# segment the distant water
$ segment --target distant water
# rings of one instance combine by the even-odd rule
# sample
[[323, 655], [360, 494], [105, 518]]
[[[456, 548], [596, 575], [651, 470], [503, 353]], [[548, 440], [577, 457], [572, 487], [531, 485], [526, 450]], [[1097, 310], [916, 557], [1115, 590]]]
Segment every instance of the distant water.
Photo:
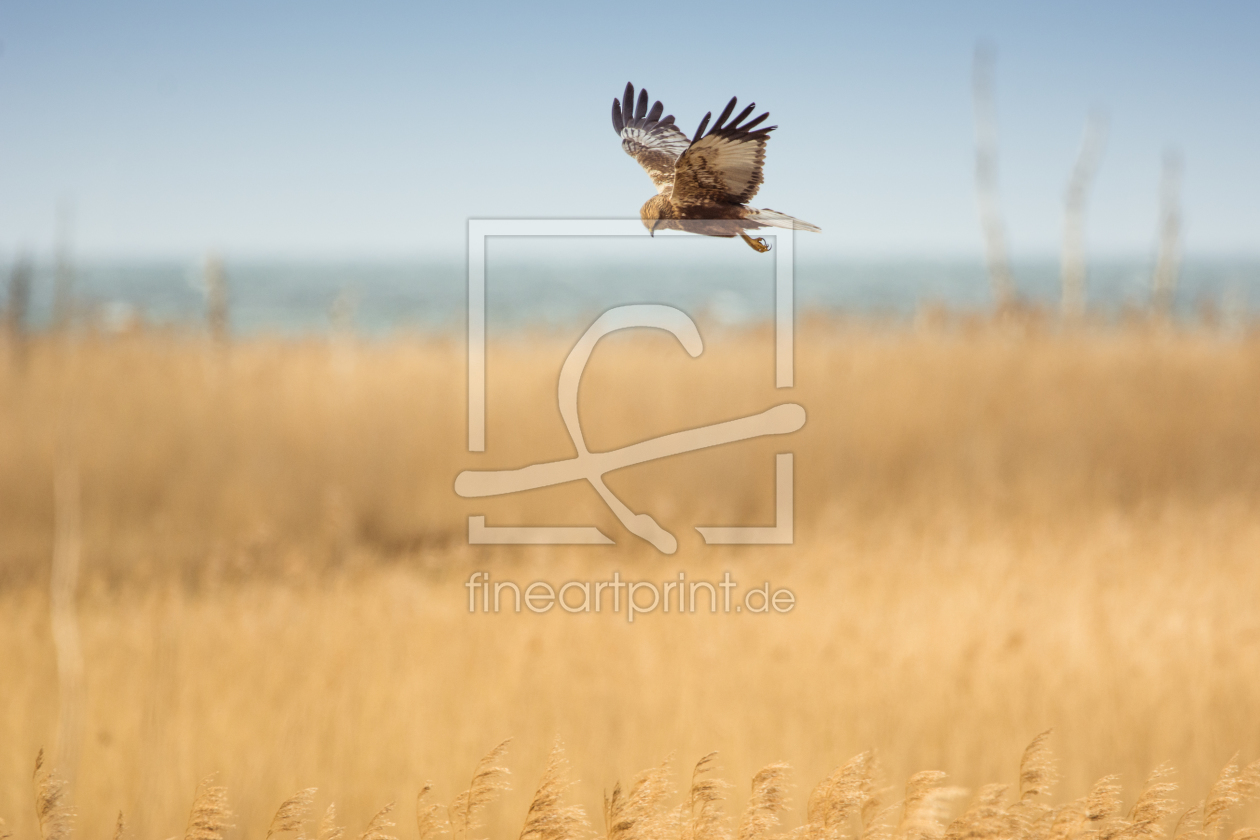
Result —
[[[665, 246], [651, 252], [619, 242], [602, 254], [547, 251], [533, 244], [491, 241], [487, 254], [487, 295], [489, 328], [562, 327], [586, 321], [607, 307], [627, 303], [666, 303], [731, 324], [766, 318], [773, 314], [773, 261], [742, 248], [711, 249], [698, 255], [672, 240], [657, 241]], [[466, 266], [449, 262], [228, 262], [224, 263], [230, 298], [230, 325], [234, 335], [324, 333], [337, 323], [366, 335], [383, 336], [397, 331], [461, 331], [466, 317]], [[798, 264], [795, 269], [797, 311], [822, 310], [895, 319], [909, 318], [926, 302], [968, 312], [991, 306], [987, 275], [980, 260], [880, 260]], [[78, 313], [110, 327], [136, 322], [201, 327], [206, 306], [200, 263], [191, 262], [102, 262], [75, 265], [73, 285]], [[1176, 299], [1177, 316], [1190, 319], [1207, 307], [1252, 318], [1260, 314], [1260, 260], [1189, 260], [1183, 264]], [[1091, 264], [1088, 282], [1089, 306], [1108, 315], [1145, 306], [1150, 296], [1151, 261], [1116, 260]], [[1014, 271], [1021, 296], [1030, 301], [1057, 306], [1060, 270], [1055, 260], [1016, 262]], [[36, 266], [30, 314], [33, 327], [47, 324], [51, 313], [52, 267]]]

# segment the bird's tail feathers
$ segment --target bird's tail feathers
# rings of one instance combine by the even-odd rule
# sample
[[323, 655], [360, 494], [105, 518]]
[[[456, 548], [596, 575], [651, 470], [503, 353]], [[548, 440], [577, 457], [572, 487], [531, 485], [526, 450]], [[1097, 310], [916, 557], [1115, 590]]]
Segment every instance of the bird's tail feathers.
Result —
[[820, 228], [812, 224], [777, 211], [769, 209], [756, 209], [748, 217], [749, 219], [771, 227], [800, 230], [815, 232], [821, 232]]

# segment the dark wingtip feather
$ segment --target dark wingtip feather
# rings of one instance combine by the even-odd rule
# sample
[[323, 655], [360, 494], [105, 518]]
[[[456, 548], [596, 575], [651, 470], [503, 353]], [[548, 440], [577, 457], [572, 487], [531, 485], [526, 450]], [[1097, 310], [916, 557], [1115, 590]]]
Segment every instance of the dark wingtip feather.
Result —
[[656, 101], [647, 115], [647, 119], [649, 122], [658, 120], [663, 112], [663, 105], [660, 101]]
[[745, 131], [750, 131], [769, 117], [769, 112], [765, 112], [741, 128]]
[[660, 125], [670, 125], [674, 124], [675, 120], [674, 115], [668, 115], [658, 121]]
[[622, 105], [623, 115], [625, 119], [629, 119], [633, 117], [634, 95], [634, 88], [632, 83], [628, 82], [623, 94]]
[[624, 129], [624, 121], [622, 113], [620, 101], [614, 98], [612, 106], [612, 121], [616, 133], [620, 135]]
[[708, 125], [712, 115], [709, 111], [702, 120], [691, 142], [694, 144], [703, 136], [705, 130]]
[[634, 115], [635, 120], [641, 120], [646, 116], [648, 105], [648, 94], [646, 89], [640, 89]]
[[714, 125], [714, 131], [720, 130], [733, 111], [737, 103], [737, 98], [733, 96], [724, 109]]
[[752, 113], [756, 106], [755, 101], [744, 108], [734, 119], [728, 127], [732, 130], [737, 130], [740, 128], [739, 123], [748, 117]]

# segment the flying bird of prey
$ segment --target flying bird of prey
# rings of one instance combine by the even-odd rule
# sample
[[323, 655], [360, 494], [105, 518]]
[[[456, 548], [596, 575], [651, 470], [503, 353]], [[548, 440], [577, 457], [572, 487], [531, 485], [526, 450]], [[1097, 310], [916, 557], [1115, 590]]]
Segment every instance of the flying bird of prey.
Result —
[[711, 111], [705, 115], [691, 140], [675, 125], [673, 115], [662, 117], [663, 105], [658, 100], [648, 109], [648, 91], [640, 89], [636, 103], [634, 86], [628, 82], [622, 100], [613, 100], [612, 121], [624, 150], [645, 169], [659, 192], [641, 207], [642, 222], [654, 236], [655, 229], [685, 230], [710, 236], [733, 237], [737, 235], [760, 253], [771, 249], [763, 238], [750, 238], [745, 231], [773, 227], [820, 232], [818, 227], [774, 210], [748, 207], [763, 182], [762, 170], [768, 134], [778, 126], [757, 127], [769, 117], [768, 111], [745, 123], [756, 107], [752, 102], [728, 123], [738, 101], [733, 97], [710, 129]]

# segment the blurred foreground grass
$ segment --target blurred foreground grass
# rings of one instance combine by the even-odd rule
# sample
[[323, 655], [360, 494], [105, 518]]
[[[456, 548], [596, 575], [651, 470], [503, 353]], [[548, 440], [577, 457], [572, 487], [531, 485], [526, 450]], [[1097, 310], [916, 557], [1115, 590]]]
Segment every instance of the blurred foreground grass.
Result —
[[[1197, 800], [1232, 753], [1260, 754], [1260, 340], [1141, 327], [1060, 333], [1025, 325], [946, 325], [920, 330], [816, 322], [801, 328], [796, 355], [797, 389], [775, 391], [769, 331], [706, 334], [706, 353], [692, 360], [666, 334], [611, 335], [594, 354], [581, 392], [584, 431], [593, 450], [800, 401], [810, 418], [798, 435], [689, 454], [608, 476], [613, 491], [679, 536], [680, 553], [664, 558], [625, 533], [586, 485], [469, 502], [453, 495], [460, 469], [519, 465], [573, 455], [556, 407], [555, 381], [569, 343], [543, 335], [490, 346], [487, 453], [467, 455], [463, 348], [456, 342], [399, 339], [377, 344], [254, 341], [221, 346], [174, 334], [37, 339], [22, 366], [0, 365], [0, 812], [23, 837], [35, 833], [27, 783], [36, 750], [57, 740], [58, 687], [47, 595], [58, 465], [79, 475], [82, 557], [79, 617], [85, 660], [83, 739], [74, 790], [83, 833], [105, 836], [122, 807], [140, 837], [167, 837], [182, 830], [195, 782], [213, 770], [232, 792], [238, 833], [262, 834], [277, 803], [297, 789], [317, 784], [355, 826], [390, 799], [408, 804], [426, 778], [447, 798], [465, 786], [475, 758], [509, 734], [522, 780], [492, 815], [492, 837], [515, 831], [554, 735], [566, 740], [587, 811], [598, 815], [601, 791], [676, 750], [683, 765], [717, 748], [728, 779], [745, 779], [770, 760], [789, 760], [807, 785], [870, 746], [897, 782], [918, 769], [944, 769], [958, 785], [1015, 780], [1015, 757], [1034, 734], [1053, 725], [1067, 793], [1078, 796], [1103, 773], [1120, 772], [1129, 788], [1165, 759], [1182, 771], [1184, 801]], [[614, 615], [470, 615], [463, 583], [474, 569], [521, 582], [609, 577], [664, 581], [685, 570], [690, 578], [768, 580], [798, 595], [790, 615], [646, 615], [631, 625]], [[796, 452], [796, 545], [706, 550], [692, 525], [773, 522], [773, 452]], [[466, 547], [467, 515], [485, 513], [490, 524], [596, 524], [619, 545], [600, 549]]]

